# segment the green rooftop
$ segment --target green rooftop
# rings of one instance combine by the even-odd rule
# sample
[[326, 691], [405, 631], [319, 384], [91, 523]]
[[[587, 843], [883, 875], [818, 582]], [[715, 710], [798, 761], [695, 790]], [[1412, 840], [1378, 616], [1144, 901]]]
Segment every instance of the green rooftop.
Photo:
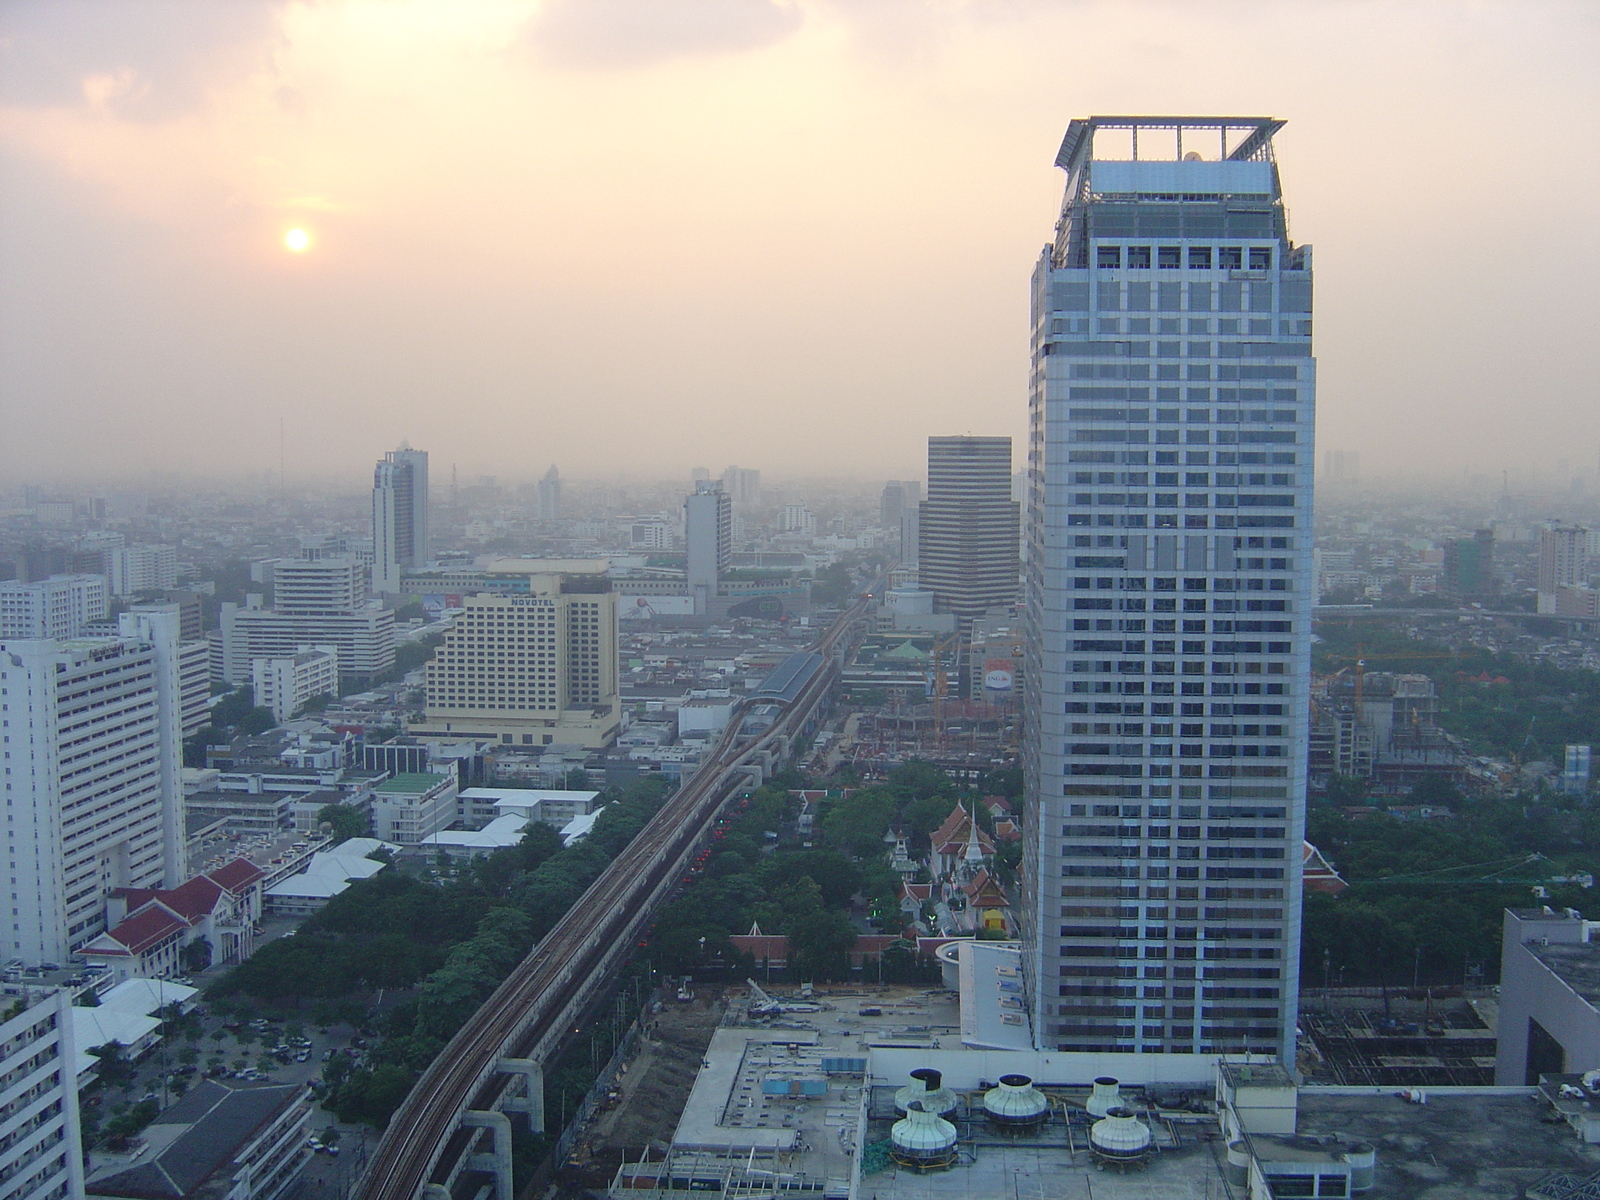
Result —
[[429, 773], [402, 773], [374, 787], [376, 792], [391, 793], [419, 794], [428, 792], [447, 780], [447, 776]]

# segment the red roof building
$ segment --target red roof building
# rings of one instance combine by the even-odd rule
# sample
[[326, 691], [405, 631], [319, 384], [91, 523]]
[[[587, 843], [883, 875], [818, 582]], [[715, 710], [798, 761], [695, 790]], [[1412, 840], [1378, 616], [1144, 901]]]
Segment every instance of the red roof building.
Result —
[[192, 877], [174, 889], [117, 889], [108, 902], [108, 920], [116, 921], [109, 930], [86, 945], [80, 953], [111, 968], [116, 981], [130, 977], [161, 979], [184, 973], [184, 948], [204, 938], [210, 948], [210, 962], [242, 961], [253, 950], [255, 926], [261, 912], [261, 869], [245, 859], [237, 859], [214, 871]]

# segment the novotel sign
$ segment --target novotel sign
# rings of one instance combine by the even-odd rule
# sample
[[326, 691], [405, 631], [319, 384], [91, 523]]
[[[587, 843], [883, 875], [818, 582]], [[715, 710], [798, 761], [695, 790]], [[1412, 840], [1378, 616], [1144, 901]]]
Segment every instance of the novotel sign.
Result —
[[552, 608], [556, 606], [556, 602], [549, 598], [527, 597], [510, 597], [510, 604], [515, 607], [541, 607]]

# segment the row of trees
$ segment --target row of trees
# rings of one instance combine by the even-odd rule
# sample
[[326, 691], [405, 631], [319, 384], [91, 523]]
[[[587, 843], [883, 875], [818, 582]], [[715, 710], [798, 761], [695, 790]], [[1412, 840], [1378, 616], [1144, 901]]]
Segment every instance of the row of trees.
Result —
[[429, 1061], [541, 936], [545, 934], [659, 808], [668, 787], [652, 779], [632, 785], [605, 806], [588, 837], [564, 849], [554, 829], [532, 825], [519, 844], [473, 861], [452, 878], [431, 879], [390, 870], [353, 885], [304, 922], [295, 934], [267, 945], [213, 986], [211, 995], [301, 1008], [308, 1004], [347, 1005], [376, 988], [415, 989], [413, 995], [384, 1015], [380, 1039], [360, 1068], [338, 1055], [329, 1064], [327, 1105], [343, 1119], [382, 1125]]
[[[1545, 903], [1582, 908], [1593, 901], [1593, 892], [1574, 884], [1550, 882], [1553, 877], [1600, 871], [1600, 814], [1568, 800], [1566, 808], [1527, 797], [1457, 798], [1456, 817], [1446, 820], [1400, 820], [1385, 813], [1351, 818], [1326, 801], [1314, 802], [1308, 814], [1307, 837], [1333, 861], [1351, 888], [1337, 897], [1311, 893], [1305, 898], [1301, 974], [1307, 987], [1342, 980], [1345, 984], [1460, 983], [1470, 975], [1491, 983], [1497, 976], [1503, 908]], [[1415, 877], [1448, 871], [1444, 879], [1420, 882]], [[1549, 898], [1535, 898], [1534, 886], [1547, 888]]]

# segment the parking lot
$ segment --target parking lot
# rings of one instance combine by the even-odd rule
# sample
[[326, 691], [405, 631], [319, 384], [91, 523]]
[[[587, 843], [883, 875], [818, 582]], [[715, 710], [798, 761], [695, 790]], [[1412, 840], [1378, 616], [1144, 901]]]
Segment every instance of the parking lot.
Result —
[[[335, 1055], [347, 1055], [354, 1065], [360, 1062], [366, 1040], [349, 1025], [318, 1026], [307, 1020], [224, 1019], [201, 1006], [188, 1026], [158, 1044], [136, 1064], [131, 1078], [116, 1086], [89, 1085], [81, 1096], [84, 1107], [107, 1117], [116, 1105], [152, 1098], [164, 1109], [201, 1078], [213, 1077], [235, 1087], [290, 1083], [309, 1084], [320, 1079], [326, 1062]], [[338, 1129], [337, 1150], [316, 1153], [305, 1179], [313, 1194], [342, 1195], [376, 1140], [375, 1132], [363, 1126], [342, 1124], [330, 1112], [314, 1106], [308, 1130], [320, 1139], [328, 1128]]]

